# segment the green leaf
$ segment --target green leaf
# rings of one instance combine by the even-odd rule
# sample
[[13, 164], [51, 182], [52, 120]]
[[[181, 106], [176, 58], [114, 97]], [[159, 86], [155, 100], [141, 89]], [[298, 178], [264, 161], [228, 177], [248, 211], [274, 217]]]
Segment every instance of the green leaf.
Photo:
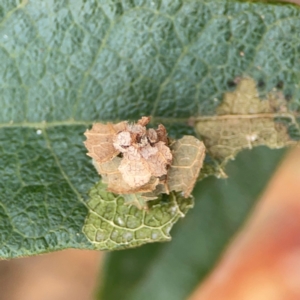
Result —
[[[83, 126], [65, 127], [56, 126], [42, 130], [25, 127], [14, 127], [0, 130], [0, 153], [1, 177], [0, 188], [1, 200], [0, 211], [1, 215], [0, 222], [1, 237], [0, 242], [0, 257], [12, 257], [21, 256], [69, 247], [84, 248], [93, 248], [82, 232], [82, 228], [87, 211], [83, 198], [92, 183], [99, 179], [92, 166], [86, 162], [86, 158], [82, 150], [82, 134]], [[63, 161], [57, 157], [64, 157]]]
[[[256, 82], [262, 100], [274, 88], [280, 89], [288, 102], [287, 109], [294, 116], [298, 123], [286, 128], [298, 137], [300, 86], [299, 32], [300, 28], [300, 9], [293, 5], [254, 3], [220, 0], [120, 0], [88, 0], [68, 1], [8, 0], [0, 4], [0, 139], [0, 258], [6, 258], [34, 254], [72, 247], [89, 249], [94, 247], [82, 232], [85, 219], [88, 213], [86, 202], [88, 192], [99, 179], [89, 159], [85, 154], [83, 132], [95, 121], [116, 121], [122, 119], [136, 120], [143, 115], [151, 115], [153, 124], [163, 121], [173, 138], [196, 132], [186, 124], [190, 117], [209, 116], [215, 115], [225, 93], [234, 89], [235, 78], [248, 76]], [[217, 173], [221, 165], [213, 156], [207, 156], [206, 170], [211, 173]], [[280, 122], [289, 122], [278, 115]]]
[[242, 224], [246, 216], [255, 204], [258, 197], [268, 180], [276, 165], [282, 157], [284, 151], [280, 150], [272, 151], [264, 147], [260, 147], [251, 151], [247, 150], [239, 154], [234, 162], [230, 162], [225, 169], [230, 178], [223, 181], [213, 177], [209, 177], [198, 183], [194, 191], [195, 199], [195, 207], [185, 218], [177, 223], [172, 232], [173, 239], [171, 243], [147, 245], [140, 248], [118, 252], [108, 253], [105, 262], [104, 273], [101, 277], [102, 284], [99, 299], [111, 300], [116, 299], [133, 300], [138, 299], [177, 300], [186, 299], [199, 282], [205, 278], [234, 234]]
[[89, 194], [90, 198], [87, 204], [90, 210], [84, 226], [83, 231], [94, 246], [95, 249], [102, 250], [115, 250], [136, 247], [146, 243], [168, 241], [172, 238], [169, 233], [172, 227], [180, 217], [184, 217], [187, 211], [192, 207], [194, 202], [192, 197], [184, 198], [178, 193], [171, 193], [166, 202], [161, 198], [150, 202], [150, 206], [148, 210], [140, 210], [134, 205], [126, 204], [123, 196], [119, 196], [106, 191], [106, 185], [100, 182], [91, 189]]

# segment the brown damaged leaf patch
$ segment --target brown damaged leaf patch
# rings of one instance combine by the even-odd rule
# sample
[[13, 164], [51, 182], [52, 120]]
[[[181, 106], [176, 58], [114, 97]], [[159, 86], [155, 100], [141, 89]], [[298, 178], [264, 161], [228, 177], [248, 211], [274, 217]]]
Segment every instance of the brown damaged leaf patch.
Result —
[[98, 172], [102, 177], [105, 184], [107, 184], [107, 190], [117, 194], [122, 194], [128, 203], [134, 204], [140, 208], [147, 208], [145, 203], [150, 200], [156, 199], [162, 194], [168, 194], [172, 191], [181, 191], [185, 198], [189, 197], [194, 186], [202, 165], [205, 154], [205, 148], [203, 143], [191, 136], [185, 136], [181, 139], [170, 144], [165, 127], [161, 123], [156, 130], [152, 128], [148, 129], [146, 127], [150, 120], [150, 117], [143, 117], [136, 123], [130, 124], [126, 121], [115, 124], [108, 123], [108, 124], [97, 123], [93, 125], [92, 129], [85, 132], [87, 138], [85, 145], [89, 152], [86, 154], [93, 158], [93, 162]]
[[273, 148], [279, 148], [296, 143], [291, 138], [288, 132], [288, 126], [283, 123], [275, 121], [282, 118], [289, 120], [289, 124], [296, 127], [299, 127], [293, 114], [289, 112], [283, 95], [279, 92], [273, 92], [269, 94], [266, 100], [261, 100], [258, 95], [255, 81], [250, 78], [242, 78], [239, 82], [235, 91], [231, 92], [225, 93], [223, 102], [217, 107], [217, 116], [199, 117], [192, 120], [199, 135], [203, 140], [208, 152], [212, 158], [217, 159], [223, 166], [228, 159], [235, 157], [237, 153], [243, 149], [263, 145]]

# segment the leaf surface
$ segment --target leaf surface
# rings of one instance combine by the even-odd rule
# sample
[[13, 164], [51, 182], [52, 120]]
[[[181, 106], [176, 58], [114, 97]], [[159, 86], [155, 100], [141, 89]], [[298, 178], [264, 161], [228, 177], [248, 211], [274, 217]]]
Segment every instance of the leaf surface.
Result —
[[[288, 128], [288, 134], [295, 140], [299, 139], [299, 130], [300, 62], [299, 55], [300, 9], [293, 5], [288, 5], [214, 0], [134, 0], [111, 1], [89, 0], [68, 1], [8, 0], [0, 4], [0, 176], [0, 257], [5, 258], [36, 254], [70, 247], [79, 248], [94, 248], [82, 231], [88, 211], [87, 203], [88, 192], [99, 179], [90, 160], [85, 154], [83, 133], [96, 121], [105, 121], [136, 120], [145, 115], [152, 115], [152, 126], [162, 122], [167, 128], [170, 137], [179, 138], [185, 134], [196, 134], [193, 127], [188, 126], [188, 119], [215, 115], [225, 93], [234, 91], [237, 77], [248, 77], [254, 80], [258, 89], [259, 99], [263, 99], [275, 88], [280, 90], [287, 101], [287, 111], [297, 120], [293, 126], [283, 116], [278, 121]], [[223, 168], [222, 162], [209, 154], [205, 161], [203, 174], [220, 174]]]

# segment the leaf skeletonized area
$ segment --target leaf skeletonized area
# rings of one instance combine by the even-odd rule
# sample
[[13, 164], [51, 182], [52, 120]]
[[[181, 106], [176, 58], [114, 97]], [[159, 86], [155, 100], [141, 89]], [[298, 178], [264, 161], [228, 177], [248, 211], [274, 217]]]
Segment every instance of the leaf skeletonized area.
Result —
[[[225, 93], [223, 101], [217, 109], [217, 115], [210, 117], [199, 117], [194, 120], [196, 130], [203, 140], [208, 152], [212, 158], [217, 159], [220, 163], [224, 165], [228, 159], [235, 157], [237, 153], [243, 149], [263, 145], [276, 149], [295, 144], [300, 135], [299, 125], [293, 112], [288, 111], [287, 104], [282, 93], [278, 92], [269, 93], [266, 100], [261, 100], [258, 95], [255, 80], [248, 78], [242, 78], [239, 82], [235, 91]], [[292, 128], [297, 130], [299, 135], [291, 136], [289, 130]]]

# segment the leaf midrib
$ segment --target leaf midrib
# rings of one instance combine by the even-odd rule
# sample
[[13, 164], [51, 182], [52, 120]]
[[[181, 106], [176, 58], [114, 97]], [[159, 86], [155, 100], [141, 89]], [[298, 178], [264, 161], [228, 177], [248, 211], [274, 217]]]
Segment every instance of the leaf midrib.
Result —
[[[209, 121], [221, 120], [232, 119], [247, 119], [268, 118], [272, 119], [276, 118], [285, 117], [290, 118], [294, 123], [298, 123], [296, 119], [300, 118], [300, 113], [286, 112], [278, 113], [268, 113], [246, 114], [218, 115], [204, 116], [199, 116], [187, 118], [172, 118], [156, 117], [158, 118], [151, 117], [151, 121], [150, 124], [161, 123], [171, 124], [178, 123], [186, 123], [193, 124], [194, 122]], [[121, 121], [116, 119], [114, 120], [105, 120], [83, 121], [68, 120], [64, 121], [55, 121], [45, 122], [47, 121], [39, 122], [20, 122], [16, 123], [12, 122], [4, 123], [0, 123], [0, 128], [17, 128], [19, 127], [24, 128], [24, 127], [40, 129], [44, 129], [52, 127], [65, 126], [89, 126], [96, 122], [101, 122], [105, 123], [110, 121], [115, 123]]]
[[[61, 121], [54, 121], [46, 122], [48, 121], [38, 122], [23, 122], [13, 123], [15, 122], [0, 123], [0, 129], [3, 128], [16, 128], [20, 127], [24, 128], [24, 127], [40, 129], [45, 129], [50, 127], [67, 126], [89, 126], [93, 124], [93, 123], [100, 122], [104, 123], [109, 122], [113, 122], [115, 123], [123, 120], [115, 119], [113, 120], [104, 120], [82, 121], [69, 120]], [[166, 123], [170, 124], [175, 123], [179, 123], [188, 122], [190, 118], [163, 118], [159, 117], [157, 118], [151, 117], [151, 121], [150, 124], [157, 123]]]

